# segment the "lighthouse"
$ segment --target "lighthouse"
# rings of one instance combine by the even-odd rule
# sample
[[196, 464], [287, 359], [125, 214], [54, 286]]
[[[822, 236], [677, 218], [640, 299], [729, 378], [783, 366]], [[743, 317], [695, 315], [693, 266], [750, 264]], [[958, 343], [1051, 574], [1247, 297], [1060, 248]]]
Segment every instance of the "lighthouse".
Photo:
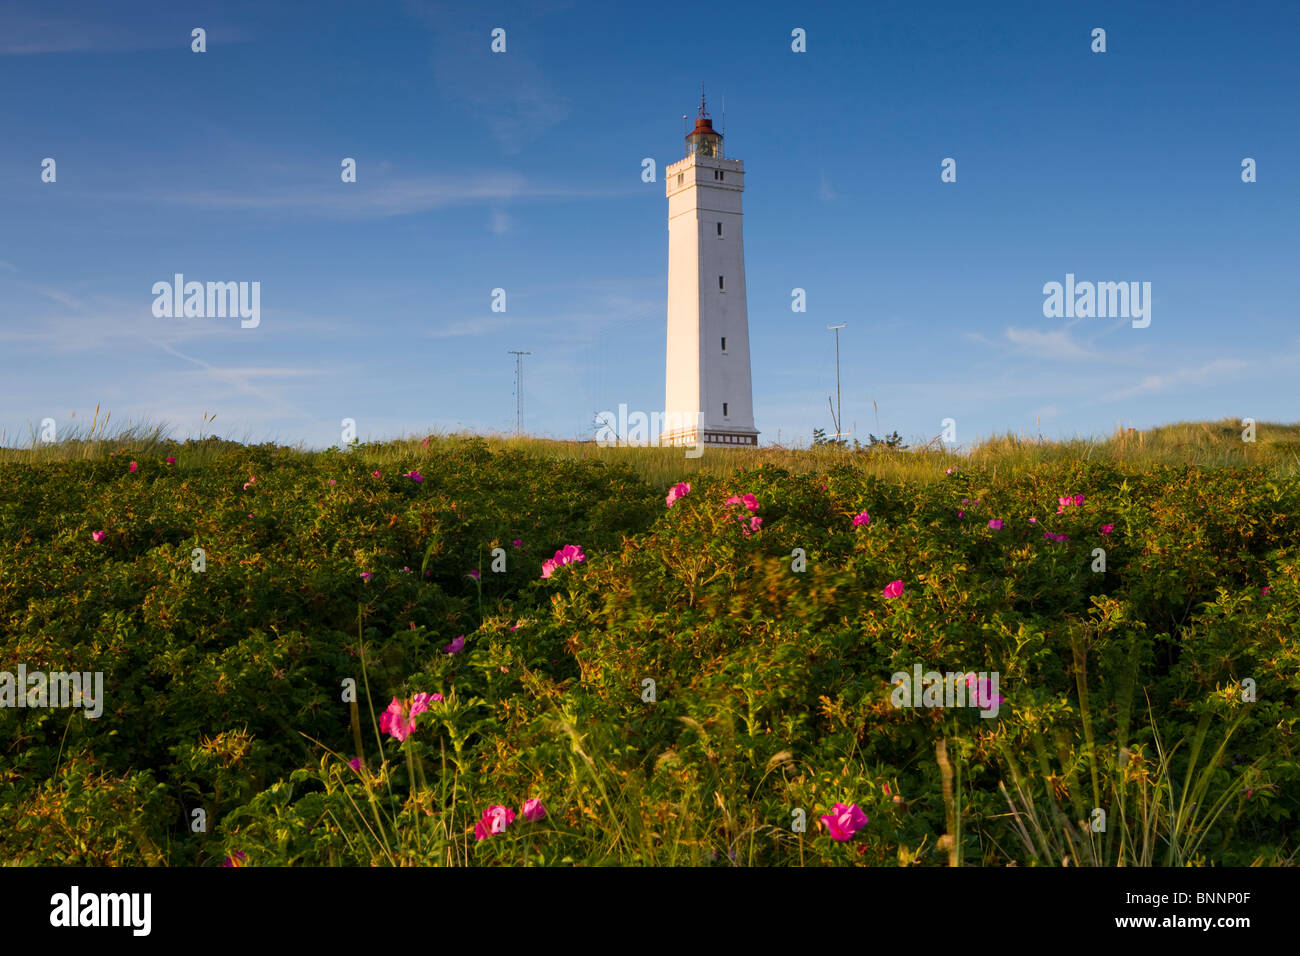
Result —
[[723, 156], [723, 136], [714, 129], [703, 96], [694, 129], [685, 137], [686, 157], [666, 168], [669, 246], [668, 265], [666, 392], [667, 428], [659, 438], [662, 444], [728, 447], [756, 446], [758, 433], [754, 425], [742, 231], [741, 197], [744, 189], [744, 163]]

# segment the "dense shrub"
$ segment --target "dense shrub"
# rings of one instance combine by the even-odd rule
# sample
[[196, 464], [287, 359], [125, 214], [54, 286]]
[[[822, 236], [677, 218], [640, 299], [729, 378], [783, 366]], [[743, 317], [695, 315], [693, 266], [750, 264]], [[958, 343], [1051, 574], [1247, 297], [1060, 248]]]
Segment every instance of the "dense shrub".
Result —
[[[6, 669], [104, 671], [104, 716], [59, 709], [0, 709], [0, 827], [16, 836], [7, 857], [41, 863], [593, 863], [1033, 863], [1088, 862], [1279, 862], [1295, 855], [1298, 654], [1300, 483], [1252, 469], [1130, 468], [1099, 462], [1050, 463], [999, 474], [969, 468], [924, 484], [882, 480], [852, 458], [823, 474], [793, 474], [774, 466], [694, 478], [673, 506], [624, 467], [490, 451], [482, 441], [450, 439], [401, 459], [376, 447], [308, 454], [269, 446], [210, 449], [200, 464], [143, 460], [133, 473], [124, 459], [0, 466], [0, 621]], [[997, 672], [1003, 704], [992, 719], [973, 709], [894, 707], [893, 674], [923, 671]], [[1165, 855], [1133, 859], [1131, 801], [1193, 794], [1203, 809], [1149, 824]], [[390, 699], [440, 693], [403, 744], [374, 724]], [[488, 805], [519, 806], [540, 796], [549, 815], [477, 841], [473, 826]], [[869, 819], [852, 840], [834, 841], [820, 820], [836, 804], [857, 804]], [[586, 556], [542, 577], [542, 563], [572, 543]], [[1053, 841], [1026, 841], [1017, 824], [1034, 818], [1053, 828]], [[1097, 807], [1111, 819], [1105, 837], [1085, 827]], [[349, 678], [359, 686], [355, 710], [343, 697]], [[196, 809], [212, 824], [195, 833]]]

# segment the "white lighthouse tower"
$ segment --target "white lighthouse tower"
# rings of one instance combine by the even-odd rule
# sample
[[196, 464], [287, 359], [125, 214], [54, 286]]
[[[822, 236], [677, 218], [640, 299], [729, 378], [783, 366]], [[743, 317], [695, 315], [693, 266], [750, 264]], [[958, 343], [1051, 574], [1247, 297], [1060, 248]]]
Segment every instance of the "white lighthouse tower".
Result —
[[744, 186], [743, 161], [723, 158], [722, 135], [713, 129], [703, 96], [695, 128], [686, 138], [687, 157], [666, 168], [669, 242], [667, 315], [666, 428], [659, 441], [664, 444], [700, 444], [712, 447], [756, 446], [758, 433], [754, 426], [742, 230], [741, 196]]

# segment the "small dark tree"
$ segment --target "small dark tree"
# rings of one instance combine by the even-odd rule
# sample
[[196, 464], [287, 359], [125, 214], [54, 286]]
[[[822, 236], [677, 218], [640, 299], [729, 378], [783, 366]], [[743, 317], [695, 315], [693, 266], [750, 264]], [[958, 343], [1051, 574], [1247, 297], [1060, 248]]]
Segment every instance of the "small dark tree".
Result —
[[813, 443], [814, 447], [845, 447], [847, 444], [847, 439], [843, 438], [836, 438], [828, 437], [824, 429], [818, 428], [813, 428]]
[[854, 444], [855, 451], [872, 451], [878, 449], [897, 451], [905, 450], [911, 446], [903, 443], [903, 438], [895, 431], [883, 438], [878, 438], [873, 434], [869, 434], [869, 445], [863, 445], [855, 439]]

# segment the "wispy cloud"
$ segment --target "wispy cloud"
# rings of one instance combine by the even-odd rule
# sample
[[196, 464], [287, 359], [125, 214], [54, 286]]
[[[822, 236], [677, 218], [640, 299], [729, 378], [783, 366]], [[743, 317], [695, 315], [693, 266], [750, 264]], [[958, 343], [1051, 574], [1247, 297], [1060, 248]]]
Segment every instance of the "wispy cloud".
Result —
[[[105, 23], [96, 23], [68, 18], [44, 16], [34, 17], [14, 15], [13, 4], [5, 8], [4, 30], [0, 37], [0, 56], [96, 51], [126, 51], [146, 49], [161, 46], [158, 39], [150, 41], [134, 30]], [[167, 45], [174, 45], [180, 41], [172, 37]]]
[[823, 202], [832, 202], [838, 197], [832, 188], [829, 180], [824, 171], [820, 172], [819, 189], [819, 199]]
[[[297, 215], [335, 219], [376, 219], [413, 214], [459, 205], [500, 204], [510, 201], [559, 201], [637, 196], [636, 189], [541, 185], [513, 172], [446, 174], [396, 179], [371, 185], [351, 184], [323, 187], [304, 187], [297, 185], [266, 192], [244, 192], [208, 190], [157, 190], [96, 196], [133, 203], [146, 201], [219, 210], [276, 212], [289, 211]], [[510, 227], [510, 219], [501, 208], [494, 210], [491, 228], [499, 234]]]
[[1169, 372], [1149, 375], [1133, 386], [1110, 393], [1104, 397], [1109, 401], [1124, 400], [1137, 395], [1165, 391], [1178, 386], [1200, 385], [1211, 381], [1237, 377], [1251, 364], [1243, 360], [1223, 358], [1210, 361], [1199, 366], [1185, 368]]
[[[130, 25], [120, 25], [114, 11], [92, 5], [84, 11], [68, 11], [65, 3], [57, 16], [50, 14], [50, 4], [29, 5], [11, 1], [0, 5], [0, 56], [19, 56], [85, 52], [118, 53], [168, 49], [188, 49], [192, 24], [186, 24], [187, 16], [162, 5]], [[207, 21], [210, 36], [219, 36], [222, 44], [245, 41], [247, 34], [241, 29], [214, 28], [209, 17]]]
[[0, 284], [0, 294], [9, 309], [14, 309], [15, 292], [30, 294], [55, 304], [56, 308], [26, 309], [20, 321], [0, 323], [0, 342], [11, 343], [11, 347], [29, 346], [56, 353], [101, 352], [114, 347], [136, 348], [141, 341], [179, 341], [219, 336], [228, 331], [212, 321], [158, 320], [151, 315], [152, 297], [143, 290], [138, 304], [128, 304], [100, 296], [92, 301], [50, 286], [5, 277]]
[[157, 347], [174, 356], [199, 367], [204, 373], [203, 377], [229, 385], [238, 392], [254, 397], [265, 404], [265, 409], [280, 414], [291, 413], [300, 419], [311, 420], [317, 418], [313, 414], [290, 403], [282, 395], [266, 387], [252, 383], [252, 378], [276, 378], [309, 376], [327, 374], [322, 370], [287, 368], [252, 368], [220, 367], [181, 352], [163, 342], [153, 342]]
[[589, 342], [606, 327], [662, 321], [664, 309], [661, 277], [627, 277], [565, 282], [561, 285], [547, 283], [509, 291], [509, 313], [491, 313], [489, 299], [484, 295], [481, 316], [463, 312], [422, 333], [431, 338], [449, 338], [485, 335], [508, 329], [528, 329], [530, 335], [543, 337], [552, 342]]
[[[437, 88], [444, 98], [464, 106], [474, 122], [483, 123], [506, 152], [516, 153], [554, 127], [568, 119], [573, 109], [569, 99], [555, 91], [554, 85], [530, 55], [522, 38], [530, 35], [537, 20], [565, 11], [571, 5], [534, 2], [496, 13], [498, 20], [486, 21], [479, 10], [470, 5], [409, 1], [403, 5], [409, 14], [429, 28], [433, 47], [431, 63]], [[491, 30], [499, 26], [506, 30], [506, 53], [491, 53]]]
[[424, 333], [429, 337], [434, 338], [456, 338], [489, 334], [503, 330], [512, 324], [508, 319], [499, 316], [459, 320]]
[[1021, 351], [1037, 358], [1052, 360], [1071, 361], [1092, 360], [1100, 357], [1097, 353], [1083, 346], [1071, 338], [1067, 329], [1058, 329], [1046, 332], [1040, 330], [1021, 328], [1007, 328], [1004, 337]]

